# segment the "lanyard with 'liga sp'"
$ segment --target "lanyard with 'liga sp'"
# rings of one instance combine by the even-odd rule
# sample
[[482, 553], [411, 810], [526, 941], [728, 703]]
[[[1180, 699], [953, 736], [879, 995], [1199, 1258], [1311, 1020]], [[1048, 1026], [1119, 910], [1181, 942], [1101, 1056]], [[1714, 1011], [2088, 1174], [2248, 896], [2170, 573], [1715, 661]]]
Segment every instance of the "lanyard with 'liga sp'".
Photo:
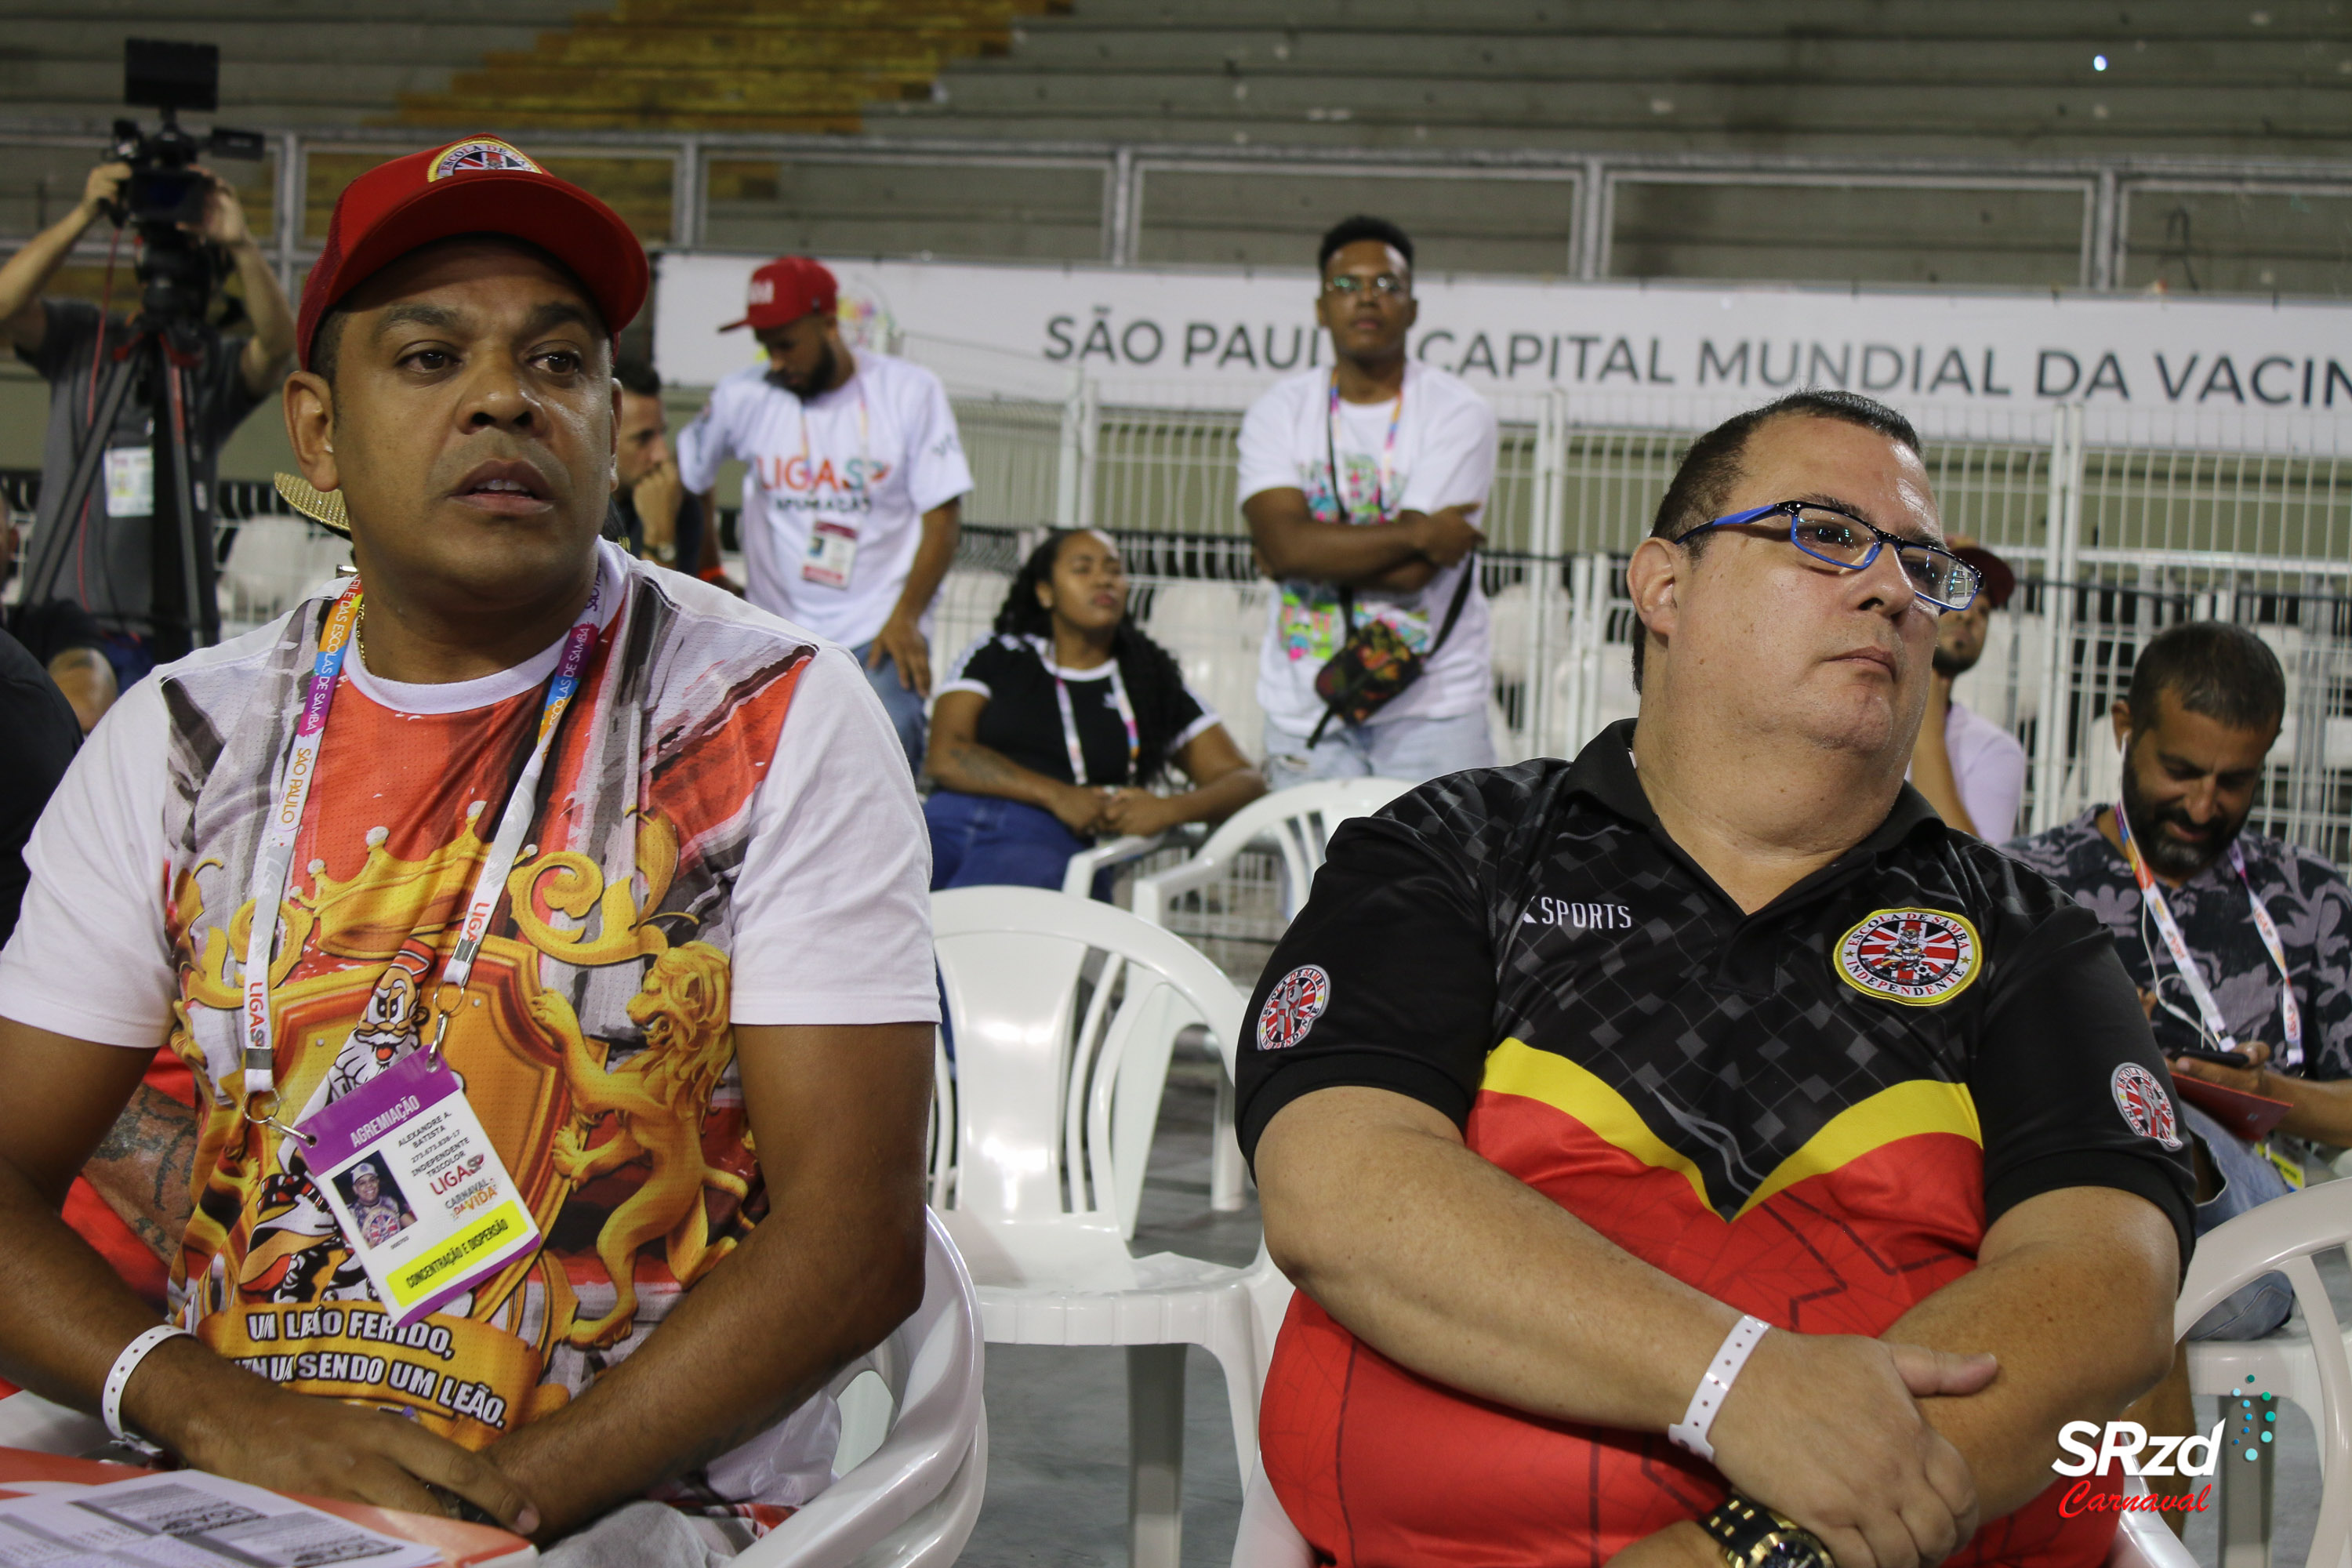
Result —
[[[2222, 1050], [2236, 1050], [2237, 1045], [2211, 990], [2202, 975], [2167, 900], [2133, 838], [2125, 809], [2119, 801], [2113, 809], [2118, 836], [2143, 900], [2209, 1032]], [[2256, 929], [2281, 978], [2284, 1045], [2278, 1059], [2283, 1068], [2299, 1068], [2303, 1058], [2303, 1029], [2291, 972], [2281, 936], [2264, 903], [2252, 888], [2241, 847], [2233, 841], [2229, 849], [2230, 861], [2246, 894]]]
[[[276, 803], [255, 863], [251, 883], [253, 908], [244, 973], [246, 1041], [243, 1055], [243, 1085], [247, 1119], [279, 1126], [274, 1068], [274, 1038], [269, 975], [280, 910], [289, 884], [293, 854], [316, 772], [323, 733], [362, 603], [362, 584], [355, 579], [333, 605], [318, 646], [313, 679], [285, 756], [273, 798]], [[535, 815], [536, 787], [555, 734], [596, 639], [601, 579], [568, 635], [546, 695], [531, 752], [510, 791], [468, 899], [457, 942], [446, 962], [435, 996], [436, 1022], [428, 1053], [436, 1057], [511, 868]]]

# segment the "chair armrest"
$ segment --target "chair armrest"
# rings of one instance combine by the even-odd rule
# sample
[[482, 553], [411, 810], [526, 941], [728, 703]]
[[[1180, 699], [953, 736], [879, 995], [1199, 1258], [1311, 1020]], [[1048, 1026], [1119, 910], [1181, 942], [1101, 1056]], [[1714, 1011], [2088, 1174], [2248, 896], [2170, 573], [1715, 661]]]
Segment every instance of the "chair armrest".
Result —
[[1081, 898], [1090, 898], [1094, 879], [1101, 869], [1150, 854], [1163, 846], [1170, 835], [1164, 832], [1149, 836], [1123, 836], [1072, 856], [1068, 861], [1062, 890], [1066, 894]]

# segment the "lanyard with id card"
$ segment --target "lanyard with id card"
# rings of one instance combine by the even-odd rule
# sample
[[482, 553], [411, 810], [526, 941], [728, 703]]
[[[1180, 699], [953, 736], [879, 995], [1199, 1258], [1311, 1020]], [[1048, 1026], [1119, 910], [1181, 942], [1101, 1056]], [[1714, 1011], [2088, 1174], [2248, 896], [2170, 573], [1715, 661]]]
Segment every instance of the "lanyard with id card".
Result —
[[[844, 517], [813, 516], [801, 568], [802, 580], [830, 588], [846, 590], [851, 584], [859, 542], [859, 526]], [[858, 474], [870, 474], [869, 416], [863, 385], [856, 384], [860, 457]], [[804, 402], [801, 409], [801, 472], [811, 475], [811, 499], [814, 503], [815, 481], [811, 465], [807, 407]]]
[[[2147, 915], [2152, 919], [2198, 1011], [2204, 1034], [2221, 1051], [2235, 1051], [2239, 1045], [2180, 929], [2168, 900], [2134, 840], [2124, 806], [2120, 801], [2112, 808], [2117, 832]], [[2293, 973], [2277, 928], [2260, 895], [2253, 889], [2241, 846], [2232, 841], [2227, 853], [2248, 900], [2253, 923], [2281, 979], [2281, 1007], [2284, 1039], [2274, 1059], [2283, 1070], [2299, 1069], [2303, 1060], [2303, 1030], [2299, 1006], [2294, 995]], [[2179, 1010], [2158, 998], [2165, 1009], [2179, 1017]]]
[[[244, 1115], [300, 1142], [309, 1177], [396, 1327], [434, 1311], [539, 1246], [540, 1231], [441, 1049], [508, 877], [535, 816], [537, 787], [547, 756], [596, 640], [601, 582], [565, 638], [528, 758], [511, 787], [433, 998], [434, 1024], [429, 1040], [291, 1128], [278, 1120], [269, 970], [278, 921], [259, 915], [282, 905], [328, 716], [363, 600], [356, 579], [335, 603], [321, 634], [310, 689], [285, 755], [253, 879], [255, 917], [245, 964]], [[398, 966], [389, 966], [378, 987], [392, 982]]]

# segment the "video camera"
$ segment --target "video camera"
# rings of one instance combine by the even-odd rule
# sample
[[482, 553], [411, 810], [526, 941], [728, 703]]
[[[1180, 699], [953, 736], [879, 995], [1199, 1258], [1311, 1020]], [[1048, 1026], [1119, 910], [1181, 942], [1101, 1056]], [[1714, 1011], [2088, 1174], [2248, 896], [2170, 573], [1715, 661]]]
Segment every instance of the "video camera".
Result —
[[218, 266], [200, 240], [180, 226], [202, 220], [210, 187], [205, 175], [194, 166], [200, 153], [258, 161], [266, 149], [261, 132], [216, 128], [199, 138], [176, 123], [177, 111], [212, 112], [217, 106], [219, 55], [215, 45], [133, 38], [125, 40], [125, 102], [160, 110], [162, 124], [152, 135], [129, 118], [115, 121], [110, 158], [130, 164], [131, 174], [114, 215], [116, 223], [134, 226], [142, 243], [137, 270], [143, 290], [142, 310], [155, 325], [202, 318], [219, 277]]

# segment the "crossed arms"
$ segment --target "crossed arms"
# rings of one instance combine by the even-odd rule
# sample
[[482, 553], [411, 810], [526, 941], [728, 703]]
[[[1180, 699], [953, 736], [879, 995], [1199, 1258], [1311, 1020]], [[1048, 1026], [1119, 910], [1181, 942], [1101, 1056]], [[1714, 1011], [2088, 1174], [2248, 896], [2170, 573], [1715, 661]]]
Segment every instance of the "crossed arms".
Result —
[[[749, 1439], [819, 1390], [840, 1366], [880, 1342], [919, 1301], [923, 1280], [922, 1140], [933, 1044], [929, 1025], [736, 1026], [737, 1059], [772, 1207], [749, 1237], [688, 1291], [645, 1343], [567, 1406], [474, 1454], [397, 1416], [281, 1390], [184, 1338], [169, 1341], [141, 1363], [123, 1397], [124, 1419], [198, 1467], [274, 1488], [429, 1512], [447, 1511], [431, 1487], [459, 1495], [524, 1531], [551, 1538]], [[95, 1412], [102, 1381], [121, 1348], [157, 1320], [57, 1213], [69, 1184], [137, 1089], [148, 1054], [81, 1041], [0, 1018], [0, 1076], [26, 1090], [0, 1098], [0, 1373], [55, 1401]]]
[[[2079, 1186], [2045, 1193], [2012, 1207], [1986, 1233], [1976, 1269], [1917, 1304], [1878, 1340], [1772, 1332], [1756, 1350], [1712, 1426], [1717, 1466], [1735, 1487], [1815, 1531], [1844, 1568], [1911, 1568], [1942, 1559], [1987, 1519], [2014, 1510], [2050, 1484], [2058, 1428], [2068, 1419], [2110, 1419], [2169, 1369], [2178, 1243], [2158, 1206], [2124, 1191]], [[1307, 1094], [1274, 1114], [1255, 1151], [1268, 1247], [1276, 1264], [1337, 1321], [1397, 1363], [1464, 1393], [1543, 1416], [1656, 1433], [1677, 1420], [1738, 1312], [1623, 1251], [1544, 1195], [1471, 1152], [1445, 1115], [1402, 1094], [1338, 1086]], [[1721, 1556], [1691, 1522], [1641, 1541], [1617, 1560], [1720, 1568]]]

